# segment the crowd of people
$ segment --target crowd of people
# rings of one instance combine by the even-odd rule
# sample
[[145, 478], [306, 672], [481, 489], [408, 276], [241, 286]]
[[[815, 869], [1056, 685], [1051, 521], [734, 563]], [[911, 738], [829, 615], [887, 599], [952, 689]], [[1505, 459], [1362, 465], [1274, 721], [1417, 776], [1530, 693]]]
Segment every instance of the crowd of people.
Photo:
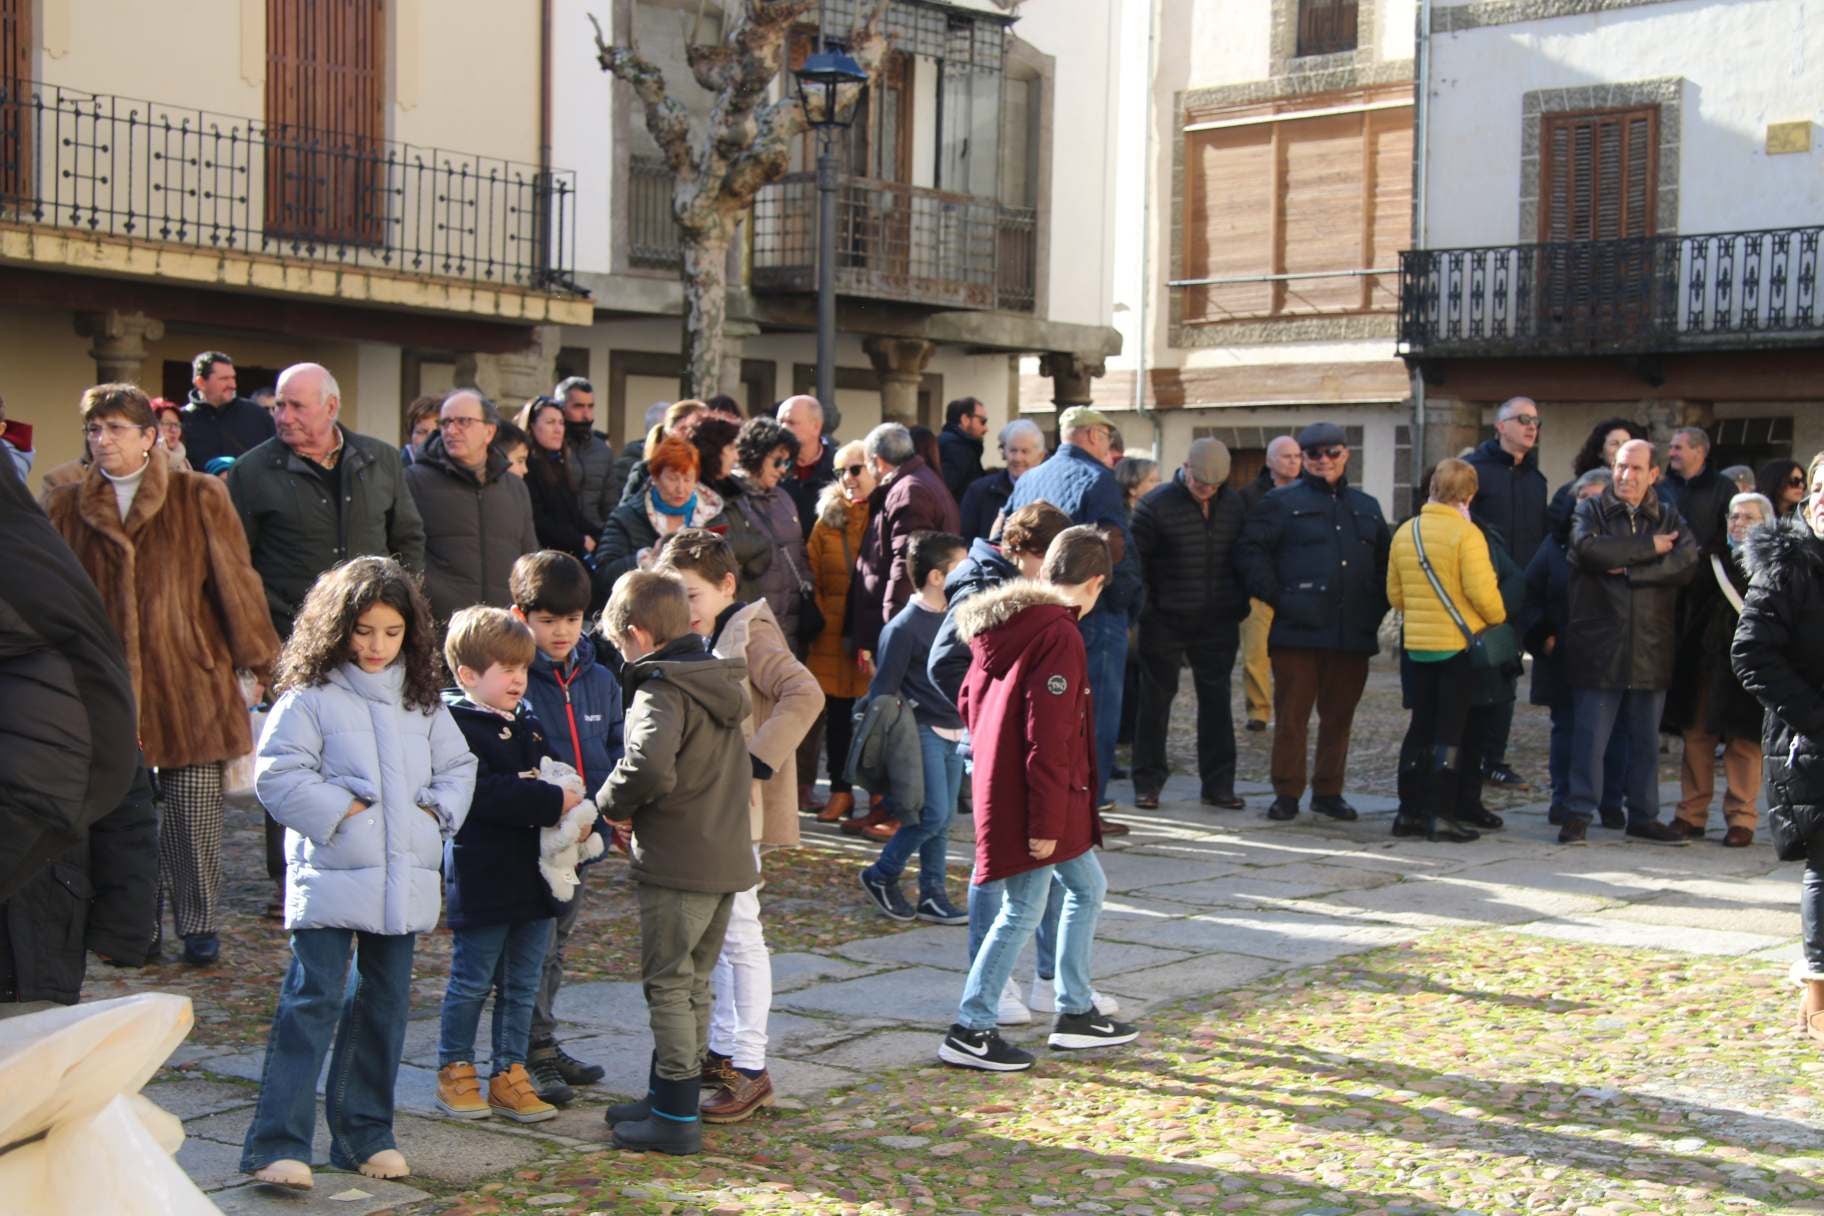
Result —
[[[317, 363], [286, 368], [267, 407], [239, 396], [230, 356], [199, 354], [191, 402], [172, 410], [131, 384], [98, 384], [82, 396], [84, 458], [47, 474], [40, 516], [8, 461], [9, 554], [39, 575], [1, 615], [0, 683], [30, 682], [34, 717], [66, 727], [0, 751], [0, 789], [43, 804], [13, 850], [0, 910], [47, 926], [56, 909], [30, 893], [31, 870], [61, 851], [97, 873], [70, 941], [124, 966], [156, 956], [167, 908], [186, 963], [219, 963], [224, 805], [231, 765], [252, 753], [273, 901], [293, 943], [242, 1165], [263, 1182], [305, 1188], [315, 1080], [331, 1050], [327, 1106], [334, 1164], [380, 1178], [408, 1172], [390, 1131], [414, 938], [445, 918], [455, 937], [439, 1038], [438, 1104], [451, 1118], [547, 1119], [604, 1071], [560, 1045], [553, 1008], [596, 858], [620, 852], [639, 894], [641, 971], [654, 1042], [647, 1095], [608, 1111], [617, 1144], [680, 1154], [701, 1148], [701, 1124], [741, 1121], [776, 1099], [765, 1058], [772, 984], [759, 889], [807, 818], [879, 845], [856, 896], [891, 920], [963, 927], [970, 973], [937, 1054], [951, 1065], [1013, 1072], [1036, 1062], [996, 1031], [1048, 1013], [1056, 1050], [1113, 1048], [1140, 1033], [1094, 985], [1091, 949], [1105, 886], [1095, 847], [1126, 830], [1108, 783], [1131, 777], [1136, 811], [1159, 808], [1170, 770], [1165, 741], [1183, 666], [1192, 669], [1200, 804], [1241, 811], [1230, 684], [1240, 660], [1247, 730], [1271, 731], [1269, 819], [1357, 819], [1344, 791], [1353, 719], [1392, 609], [1408, 720], [1392, 835], [1462, 843], [1504, 825], [1484, 804], [1485, 785], [1524, 785], [1506, 750], [1528, 653], [1532, 702], [1550, 711], [1550, 819], [1570, 846], [1598, 823], [1642, 842], [1681, 846], [1705, 835], [1721, 759], [1725, 847], [1752, 842], [1766, 751], [1775, 847], [1806, 867], [1802, 1022], [1824, 1039], [1824, 819], [1812, 739], [1824, 737], [1824, 652], [1799, 625], [1824, 579], [1824, 460], [1715, 471], [1707, 434], [1685, 426], [1662, 452], [1632, 420], [1598, 423], [1555, 493], [1538, 467], [1539, 405], [1519, 396], [1499, 407], [1493, 439], [1424, 472], [1424, 503], [1395, 529], [1350, 478], [1347, 433], [1325, 421], [1270, 441], [1257, 477], [1241, 482], [1222, 442], [1197, 438], [1175, 470], [1126, 453], [1110, 419], [1088, 406], [1060, 413], [1054, 451], [1030, 418], [1000, 429], [1001, 468], [986, 470], [987, 409], [972, 397], [950, 402], [941, 434], [888, 421], [844, 443], [808, 395], [750, 419], [726, 396], [654, 406], [645, 434], [618, 452], [596, 428], [594, 386], [570, 376], [509, 420], [475, 387], [411, 402], [400, 448], [345, 427], [336, 378]], [[73, 965], [0, 954], [5, 1000], [76, 999], [81, 949]], [[974, 817], [974, 873], [959, 907], [944, 866], [958, 812]], [[1682, 797], [1669, 823], [1659, 816], [1660, 735], [1682, 736]], [[478, 1018], [494, 996], [489, 1073], [476, 1069]], [[50, 781], [46, 747], [96, 755]], [[1022, 991], [1014, 961], [1036, 936], [1036, 976]], [[55, 650], [54, 680], [30, 666]]]

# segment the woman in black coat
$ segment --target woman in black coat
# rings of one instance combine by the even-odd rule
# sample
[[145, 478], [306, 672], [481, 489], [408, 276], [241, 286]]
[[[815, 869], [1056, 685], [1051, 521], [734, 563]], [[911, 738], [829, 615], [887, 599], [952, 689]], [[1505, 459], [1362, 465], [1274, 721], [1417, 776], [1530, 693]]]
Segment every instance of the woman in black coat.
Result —
[[589, 533], [579, 497], [571, 481], [570, 455], [564, 444], [564, 417], [561, 404], [547, 397], [537, 397], [525, 404], [516, 421], [530, 440], [525, 481], [531, 498], [534, 527], [540, 546], [566, 552], [586, 561], [597, 543]]
[[1824, 528], [1824, 496], [1807, 502], [1806, 519], [1753, 530], [1743, 547], [1744, 564], [1751, 581], [1731, 648], [1732, 668], [1744, 687], [1766, 708], [1763, 742], [1769, 806], [1768, 825], [1780, 860], [1805, 862], [1800, 893], [1802, 956], [1793, 973], [1803, 987], [1800, 1022], [1813, 1038], [1824, 1042], [1824, 633], [1815, 626], [1824, 611], [1824, 542], [1813, 531]]

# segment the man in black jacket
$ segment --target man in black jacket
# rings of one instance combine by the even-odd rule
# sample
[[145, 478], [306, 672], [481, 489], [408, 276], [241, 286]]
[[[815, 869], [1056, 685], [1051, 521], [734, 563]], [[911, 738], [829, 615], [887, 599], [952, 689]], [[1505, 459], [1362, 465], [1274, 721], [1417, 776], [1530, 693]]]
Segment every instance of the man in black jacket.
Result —
[[836, 480], [837, 474], [834, 468], [834, 447], [824, 433], [825, 413], [815, 396], [801, 394], [786, 398], [776, 409], [776, 420], [798, 439], [798, 448], [794, 466], [780, 484], [797, 508], [804, 535], [807, 541], [818, 514], [818, 500], [824, 488]]
[[988, 424], [986, 408], [979, 400], [972, 397], [963, 397], [947, 403], [946, 422], [938, 438], [942, 467], [943, 480], [954, 498], [960, 503], [969, 486], [985, 474], [982, 460]]
[[[1478, 475], [1478, 492], [1471, 504], [1472, 518], [1501, 538], [1518, 567], [1526, 568], [1547, 533], [1548, 482], [1538, 468], [1537, 443], [1541, 428], [1540, 408], [1529, 397], [1512, 397], [1497, 410], [1496, 436], [1480, 445], [1466, 458]], [[1495, 786], [1517, 790], [1529, 789], [1528, 782], [1506, 764], [1506, 751], [1512, 723], [1514, 701], [1508, 701], [1484, 717], [1488, 729], [1481, 741], [1485, 781]]]
[[1313, 811], [1341, 820], [1354, 820], [1358, 812], [1341, 796], [1353, 717], [1365, 685], [1369, 660], [1378, 650], [1378, 628], [1388, 609], [1386, 578], [1391, 535], [1376, 499], [1348, 485], [1345, 474], [1349, 456], [1344, 430], [1332, 423], [1314, 423], [1298, 434], [1305, 470], [1295, 483], [1267, 494], [1248, 516], [1234, 558], [1250, 594], [1274, 609], [1269, 648], [1275, 684], [1275, 728], [1270, 767], [1275, 796], [1267, 816], [1278, 821], [1295, 818], [1306, 786], [1306, 746], [1310, 713], [1315, 706], [1320, 724], [1311, 782]]
[[1688, 426], [1674, 430], [1667, 449], [1667, 473], [1659, 487], [1659, 495], [1677, 509], [1700, 552], [1709, 550], [1724, 525], [1729, 503], [1736, 492], [1734, 484], [1721, 476], [1710, 464], [1711, 440], [1703, 428]]
[[273, 415], [256, 403], [237, 395], [237, 374], [230, 356], [218, 351], [204, 351], [193, 358], [193, 387], [187, 405], [181, 410], [185, 455], [194, 471], [203, 472], [210, 461], [221, 456], [237, 458], [274, 436]]
[[1574, 718], [1569, 798], [1560, 843], [1583, 843], [1603, 785], [1605, 749], [1618, 720], [1630, 739], [1627, 837], [1652, 843], [1685, 844], [1684, 835], [1658, 820], [1658, 729], [1675, 659], [1677, 593], [1695, 575], [1700, 552], [1679, 512], [1652, 492], [1661, 473], [1657, 453], [1647, 440], [1630, 440], [1617, 451], [1612, 487], [1598, 496], [1579, 502], [1573, 515], [1568, 554], [1572, 568], [1567, 629], [1560, 640], [1573, 697]]
[[1180, 670], [1188, 655], [1197, 699], [1197, 749], [1202, 804], [1235, 811], [1245, 804], [1233, 794], [1236, 762], [1229, 684], [1239, 644], [1238, 624], [1247, 612], [1247, 597], [1232, 567], [1232, 551], [1245, 515], [1240, 494], [1226, 487], [1232, 461], [1224, 443], [1205, 437], [1194, 441], [1184, 464], [1171, 481], [1152, 490], [1136, 505], [1131, 528], [1147, 591], [1138, 626], [1139, 695], [1135, 729], [1133, 776], [1138, 808], [1155, 809], [1168, 772], [1165, 743]]
[[[1248, 615], [1240, 627], [1240, 656], [1243, 667], [1243, 685], [1247, 711], [1247, 729], [1252, 732], [1265, 731], [1271, 720], [1274, 693], [1268, 649], [1268, 640], [1273, 618], [1272, 607], [1250, 596]], [[1267, 443], [1264, 465], [1258, 476], [1239, 490], [1244, 517], [1271, 491], [1290, 484], [1297, 479], [1303, 467], [1303, 456], [1293, 435], [1280, 435]]]

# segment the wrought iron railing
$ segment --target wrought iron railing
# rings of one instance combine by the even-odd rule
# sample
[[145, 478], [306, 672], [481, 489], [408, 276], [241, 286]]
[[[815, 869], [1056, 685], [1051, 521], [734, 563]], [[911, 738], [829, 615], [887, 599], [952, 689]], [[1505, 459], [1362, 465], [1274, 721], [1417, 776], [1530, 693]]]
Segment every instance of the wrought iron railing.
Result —
[[631, 266], [677, 270], [681, 265], [680, 233], [671, 206], [677, 176], [662, 158], [635, 155], [630, 158], [629, 191], [627, 214], [628, 259]]
[[[835, 277], [838, 291], [847, 295], [959, 308], [1032, 309], [1035, 287], [1034, 222], [1031, 210], [1002, 208], [994, 201], [868, 178], [846, 177], [837, 196]], [[763, 188], [755, 200], [751, 284], [755, 291], [806, 292], [816, 290], [817, 192], [815, 174], [797, 172]]]
[[552, 291], [572, 291], [575, 174], [484, 156], [410, 145], [359, 134], [313, 129], [23, 81], [0, 80], [0, 223], [24, 223], [137, 239]]
[[1815, 341], [1824, 331], [1824, 313], [1818, 309], [1819, 245], [1824, 226], [1736, 232], [1675, 235], [1595, 241], [1408, 251], [1401, 254], [1400, 339], [1405, 352], [1414, 355], [1633, 353], [1773, 346], [1799, 339]]

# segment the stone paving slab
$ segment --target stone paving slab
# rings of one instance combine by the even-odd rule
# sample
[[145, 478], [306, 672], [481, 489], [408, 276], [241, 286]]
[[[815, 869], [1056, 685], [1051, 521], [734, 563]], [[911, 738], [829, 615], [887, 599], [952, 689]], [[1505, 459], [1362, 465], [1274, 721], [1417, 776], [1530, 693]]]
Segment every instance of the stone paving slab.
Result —
[[[967, 953], [966, 929], [959, 926], [915, 930], [886, 937], [849, 943], [840, 948], [846, 956], [865, 959], [874, 963], [925, 966], [966, 973], [971, 965]], [[1118, 942], [1100, 944], [1095, 958], [1098, 975], [1113, 975], [1124, 971], [1159, 965], [1186, 957], [1186, 952]], [[1023, 973], [1030, 970], [1033, 947], [1029, 942], [1015, 971]]]
[[392, 1211], [429, 1197], [427, 1192], [400, 1182], [383, 1181], [339, 1172], [317, 1172], [315, 1189], [308, 1192], [293, 1192], [251, 1183], [215, 1193], [210, 1196], [224, 1216], [265, 1216], [269, 1213], [285, 1213], [289, 1216], [367, 1216], [372, 1213]]
[[[437, 1180], [465, 1184], [533, 1162], [548, 1153], [542, 1142], [533, 1138], [545, 1124], [517, 1125], [493, 1116], [475, 1121], [402, 1114], [395, 1115], [394, 1129], [398, 1147], [409, 1162], [435, 1163]], [[236, 1111], [187, 1122], [186, 1131], [197, 1138], [234, 1146], [237, 1179], [239, 1150], [251, 1120], [251, 1111]], [[329, 1134], [320, 1111], [313, 1137], [311, 1163], [313, 1169], [327, 1167], [329, 1159]], [[524, 1130], [533, 1136], [509, 1134]]]
[[1214, 910], [1191, 917], [1147, 923], [1110, 924], [1104, 936], [1204, 953], [1239, 953], [1291, 963], [1320, 962], [1418, 936], [1418, 931], [1394, 925], [1376, 925], [1357, 920], [1272, 910]]
[[157, 1082], [143, 1087], [140, 1094], [167, 1112], [183, 1120], [190, 1120], [250, 1105], [257, 1101], [257, 1090], [251, 1087], [217, 1080], [198, 1079]]
[[777, 996], [774, 1007], [808, 1012], [869, 1017], [890, 1017], [899, 1021], [944, 1026], [951, 1022], [962, 986], [957, 973], [928, 967], [910, 967], [856, 980], [843, 981]]
[[937, 1045], [943, 1032], [941, 1027], [923, 1030], [909, 1030], [899, 1029], [884, 1031], [845, 1043], [816, 1054], [810, 1062], [849, 1069], [864, 1073], [908, 1065], [922, 1065], [934, 1061]]
[[772, 954], [773, 985], [775, 993], [790, 991], [824, 981], [855, 978], [869, 973], [875, 969], [825, 955], [796, 952]]
[[1148, 895], [1196, 906], [1249, 906], [1264, 903], [1299, 901], [1343, 891], [1371, 889], [1399, 881], [1397, 874], [1355, 868], [1342, 864], [1301, 862], [1288, 865], [1240, 871], [1223, 878], [1149, 888]]
[[1126, 973], [1110, 978], [1106, 986], [1124, 1001], [1124, 1014], [1128, 998], [1156, 1004], [1219, 991], [1247, 984], [1265, 975], [1283, 969], [1284, 965], [1274, 960], [1239, 954], [1215, 954], [1194, 957], [1184, 961]]
[[1651, 948], [1696, 954], [1745, 955], [1779, 948], [1782, 939], [1759, 934], [1640, 923], [1621, 919], [1613, 911], [1596, 915], [1536, 921], [1512, 927], [1510, 931], [1533, 936], [1611, 946]]

